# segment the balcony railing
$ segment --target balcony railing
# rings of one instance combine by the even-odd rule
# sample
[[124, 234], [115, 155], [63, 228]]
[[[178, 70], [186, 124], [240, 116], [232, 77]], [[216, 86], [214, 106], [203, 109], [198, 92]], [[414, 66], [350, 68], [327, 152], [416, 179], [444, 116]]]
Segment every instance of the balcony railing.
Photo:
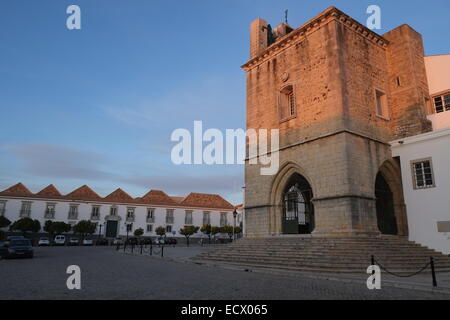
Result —
[[166, 217], [166, 223], [169, 224], [173, 224], [174, 222], [174, 218], [172, 217]]
[[150, 224], [153, 224], [155, 222], [155, 218], [153, 217], [147, 217], [146, 222]]
[[20, 215], [20, 217], [30, 217], [31, 213], [31, 210], [21, 210]]
[[55, 217], [55, 212], [51, 211], [46, 211], [48, 212], [45, 212], [44, 218], [47, 219], [54, 219]]
[[68, 219], [71, 220], [77, 220], [78, 218], [78, 214], [69, 214]]
[[100, 220], [100, 216], [98, 215], [91, 215], [91, 220], [94, 221], [99, 221]]
[[126, 219], [127, 222], [134, 222], [135, 221], [135, 217], [133, 216], [127, 216]]

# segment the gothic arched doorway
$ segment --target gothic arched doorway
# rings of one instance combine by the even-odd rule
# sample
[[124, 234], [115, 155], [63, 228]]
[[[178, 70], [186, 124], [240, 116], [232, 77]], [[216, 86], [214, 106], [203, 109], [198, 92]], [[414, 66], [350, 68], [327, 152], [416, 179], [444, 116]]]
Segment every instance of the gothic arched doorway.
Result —
[[283, 218], [282, 225], [284, 234], [311, 234], [315, 227], [314, 220], [314, 208], [312, 202], [313, 194], [311, 186], [305, 178], [298, 174], [294, 174], [290, 179], [283, 193]]
[[391, 235], [398, 235], [398, 228], [397, 221], [395, 213], [394, 200], [394, 196], [392, 191], [382, 174], [378, 173], [376, 180], [375, 192], [376, 200], [376, 208], [378, 227], [382, 234]]

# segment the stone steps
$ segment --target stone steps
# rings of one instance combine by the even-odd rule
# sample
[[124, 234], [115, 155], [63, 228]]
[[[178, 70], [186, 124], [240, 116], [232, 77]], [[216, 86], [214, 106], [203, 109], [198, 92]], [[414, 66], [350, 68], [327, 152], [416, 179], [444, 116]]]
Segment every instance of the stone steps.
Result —
[[450, 258], [438, 252], [398, 237], [378, 238], [275, 238], [267, 239], [243, 239], [216, 250], [201, 254], [192, 259], [240, 265], [311, 271], [354, 273], [365, 272], [370, 263], [370, 258], [373, 254], [378, 262], [393, 272], [402, 273], [412, 273], [419, 270], [430, 261], [430, 257], [434, 258], [436, 271], [450, 271]]

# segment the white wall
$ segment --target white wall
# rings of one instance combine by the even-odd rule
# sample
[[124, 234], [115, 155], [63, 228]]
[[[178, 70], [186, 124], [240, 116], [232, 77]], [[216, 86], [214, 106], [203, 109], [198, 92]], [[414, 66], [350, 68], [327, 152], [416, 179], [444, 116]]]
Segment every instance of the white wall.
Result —
[[[409, 229], [409, 238], [411, 240], [450, 255], [450, 233], [439, 233], [437, 230], [437, 222], [450, 221], [450, 130], [445, 130], [425, 134], [405, 139], [403, 139], [403, 144], [396, 142], [392, 143], [393, 157], [400, 156], [404, 194], [407, 208], [408, 223]], [[428, 189], [414, 190], [411, 166], [411, 161], [424, 159], [427, 158], [432, 158], [432, 162], [436, 187]]]
[[434, 56], [429, 56], [425, 57], [425, 63], [428, 81], [430, 93], [430, 95], [438, 94], [450, 89], [450, 55], [438, 55]]
[[[210, 211], [211, 226], [220, 226], [220, 216], [221, 212], [227, 212], [227, 225], [233, 225], [233, 216], [232, 211], [219, 211], [203, 209], [177, 208], [171, 208], [147, 206], [125, 205], [116, 205], [117, 209], [117, 215], [121, 217], [119, 224], [119, 235], [123, 236], [126, 235], [126, 213], [128, 207], [135, 207], [135, 218], [131, 235], [136, 229], [141, 228], [144, 230], [144, 236], [156, 236], [155, 229], [160, 226], [166, 227], [166, 209], [174, 209], [174, 223], [171, 230], [176, 231], [176, 237], [184, 237], [177, 232], [185, 226], [185, 210], [193, 210], [193, 225], [201, 227], [203, 223], [203, 211]], [[5, 215], [9, 220], [13, 222], [20, 219], [20, 212], [23, 201], [32, 201], [30, 218], [39, 220], [43, 228], [46, 220], [50, 220], [44, 217], [47, 203], [56, 203], [55, 214], [53, 221], [62, 221], [68, 223], [68, 215], [70, 204], [78, 204], [78, 221], [91, 219], [92, 205], [100, 206], [100, 221], [94, 221], [102, 224], [102, 234], [105, 234], [105, 217], [109, 215], [112, 204], [83, 202], [75, 202], [18, 198], [10, 198], [0, 197], [0, 201], [6, 201]], [[155, 208], [155, 221], [153, 224], [153, 232], [147, 232], [147, 207]]]

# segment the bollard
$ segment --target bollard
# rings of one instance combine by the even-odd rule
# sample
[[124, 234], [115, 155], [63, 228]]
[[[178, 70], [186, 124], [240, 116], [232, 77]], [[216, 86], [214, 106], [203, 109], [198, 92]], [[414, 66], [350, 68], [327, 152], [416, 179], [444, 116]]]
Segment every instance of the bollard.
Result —
[[375, 259], [374, 255], [371, 255], [371, 265], [374, 266], [375, 264]]
[[125, 252], [126, 248], [126, 243], [124, 243], [124, 247], [123, 251]]
[[134, 246], [136, 245], [132, 244], [132, 253], [134, 253]]
[[161, 249], [161, 257], [164, 257], [164, 244]]
[[140, 253], [142, 256], [143, 250], [143, 246], [141, 243], [140, 249]]
[[433, 287], [437, 287], [437, 281], [436, 277], [434, 261], [433, 257], [430, 257], [430, 264], [431, 268], [432, 276]]
[[120, 249], [120, 245], [121, 244], [117, 243], [116, 250], [119, 251]]
[[150, 255], [152, 256], [153, 251], [153, 247], [151, 242], [150, 247]]

